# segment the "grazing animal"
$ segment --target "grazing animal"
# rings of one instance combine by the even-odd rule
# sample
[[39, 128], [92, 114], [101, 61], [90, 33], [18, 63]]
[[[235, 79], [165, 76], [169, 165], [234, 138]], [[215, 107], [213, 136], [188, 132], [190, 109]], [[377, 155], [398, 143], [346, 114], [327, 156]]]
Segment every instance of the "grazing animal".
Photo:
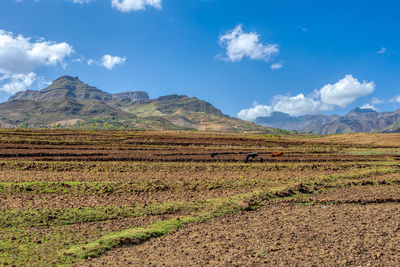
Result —
[[215, 158], [213, 157], [218, 156], [219, 153], [212, 153], [211, 156], [211, 158]]
[[274, 157], [279, 157], [283, 155], [285, 153], [281, 152], [274, 152], [274, 154], [273, 152], [271, 156]]
[[250, 159], [254, 158], [258, 158], [258, 153], [248, 153], [246, 157], [245, 163], [247, 163]]

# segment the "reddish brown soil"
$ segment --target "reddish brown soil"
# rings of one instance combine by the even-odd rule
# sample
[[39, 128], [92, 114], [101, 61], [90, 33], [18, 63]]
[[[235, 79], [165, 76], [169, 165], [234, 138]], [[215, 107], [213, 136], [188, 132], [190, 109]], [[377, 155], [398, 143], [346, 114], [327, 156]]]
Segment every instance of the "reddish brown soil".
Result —
[[400, 203], [400, 185], [378, 185], [376, 186], [362, 186], [346, 188], [343, 188], [335, 190], [330, 190], [324, 193], [316, 195], [310, 196], [309, 200], [322, 203], [358, 203], [362, 204], [373, 203], [380, 203], [389, 202]]
[[[395, 266], [400, 263], [400, 205], [391, 204], [354, 205], [350, 204], [321, 206], [287, 205], [268, 206], [256, 212], [246, 212], [239, 215], [220, 219], [201, 224], [191, 226], [174, 233], [138, 246], [121, 248], [107, 253], [98, 259], [92, 259], [86, 264], [93, 266], [194, 266], [301, 266], [346, 265], [357, 266], [378, 265]], [[263, 249], [265, 255], [261, 255]]]
[[[92, 266], [203, 266], [258, 266], [262, 265], [287, 266], [307, 266], [336, 265], [359, 266], [377, 265], [394, 266], [400, 264], [400, 205], [392, 200], [400, 199], [400, 186], [381, 185], [346, 188], [331, 190], [314, 196], [310, 196], [309, 200], [319, 202], [325, 200], [326, 204], [312, 205], [278, 203], [269, 205], [257, 211], [248, 212], [187, 227], [174, 233], [137, 246], [117, 248], [96, 259], [91, 259], [84, 264]], [[341, 204], [346, 202], [354, 204]]]

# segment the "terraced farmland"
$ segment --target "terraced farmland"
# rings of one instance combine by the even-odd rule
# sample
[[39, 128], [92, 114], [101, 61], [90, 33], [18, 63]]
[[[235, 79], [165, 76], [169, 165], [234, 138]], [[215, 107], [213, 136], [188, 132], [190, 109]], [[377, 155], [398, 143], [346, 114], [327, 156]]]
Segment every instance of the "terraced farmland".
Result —
[[[0, 265], [112, 265], [202, 265], [327, 265], [399, 265], [400, 236], [400, 134], [357, 134], [320, 137], [156, 131], [0, 130]], [[257, 151], [258, 157], [245, 164], [246, 154]], [[275, 152], [282, 155], [273, 158]]]

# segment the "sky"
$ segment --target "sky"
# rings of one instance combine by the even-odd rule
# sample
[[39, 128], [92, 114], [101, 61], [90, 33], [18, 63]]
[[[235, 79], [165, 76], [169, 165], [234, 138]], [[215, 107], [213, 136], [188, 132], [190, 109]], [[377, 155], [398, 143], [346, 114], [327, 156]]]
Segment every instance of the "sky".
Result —
[[295, 116], [310, 114], [344, 114], [356, 107], [371, 108], [382, 112], [400, 109], [400, 1], [345, 0], [313, 0], [293, 1], [245, 0], [0, 0], [0, 101], [6, 101], [9, 96], [19, 91], [43, 89], [52, 81], [63, 75], [77, 76], [84, 82], [110, 93], [140, 90], [148, 92], [151, 98], [172, 94], [182, 94], [208, 101], [226, 114], [248, 120], [269, 115], [276, 110]]

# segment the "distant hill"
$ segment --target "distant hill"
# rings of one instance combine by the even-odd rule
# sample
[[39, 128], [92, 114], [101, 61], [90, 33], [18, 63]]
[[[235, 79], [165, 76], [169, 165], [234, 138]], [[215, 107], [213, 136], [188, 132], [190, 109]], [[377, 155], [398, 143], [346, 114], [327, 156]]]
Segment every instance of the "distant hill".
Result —
[[254, 122], [261, 125], [268, 127], [275, 127], [288, 130], [295, 130], [301, 132], [309, 132], [316, 127], [327, 124], [336, 120], [340, 117], [336, 115], [324, 116], [326, 115], [306, 115], [297, 117], [293, 117], [285, 113], [279, 112], [274, 112], [268, 117], [261, 117], [257, 118]]
[[255, 120], [255, 123], [265, 126], [272, 127], [277, 127], [288, 130], [295, 130], [301, 132], [312, 132], [316, 134], [358, 133], [361, 132], [400, 132], [400, 110], [393, 112], [384, 112], [380, 113], [370, 109], [355, 108], [344, 116], [332, 115], [309, 115], [294, 117], [284, 113], [276, 112], [267, 117], [260, 117]]
[[110, 94], [80, 81], [78, 77], [63, 76], [56, 80], [46, 88], [39, 91], [30, 90], [17, 93], [9, 98], [8, 102], [0, 103], [0, 127], [54, 127], [87, 128], [128, 129], [181, 129], [242, 132], [247, 131], [258, 131], [276, 133], [283, 131], [276, 129], [263, 127], [252, 123], [227, 116], [208, 102], [192, 97], [181, 95], [169, 95], [150, 100], [147, 93], [143, 91], [136, 91]]

